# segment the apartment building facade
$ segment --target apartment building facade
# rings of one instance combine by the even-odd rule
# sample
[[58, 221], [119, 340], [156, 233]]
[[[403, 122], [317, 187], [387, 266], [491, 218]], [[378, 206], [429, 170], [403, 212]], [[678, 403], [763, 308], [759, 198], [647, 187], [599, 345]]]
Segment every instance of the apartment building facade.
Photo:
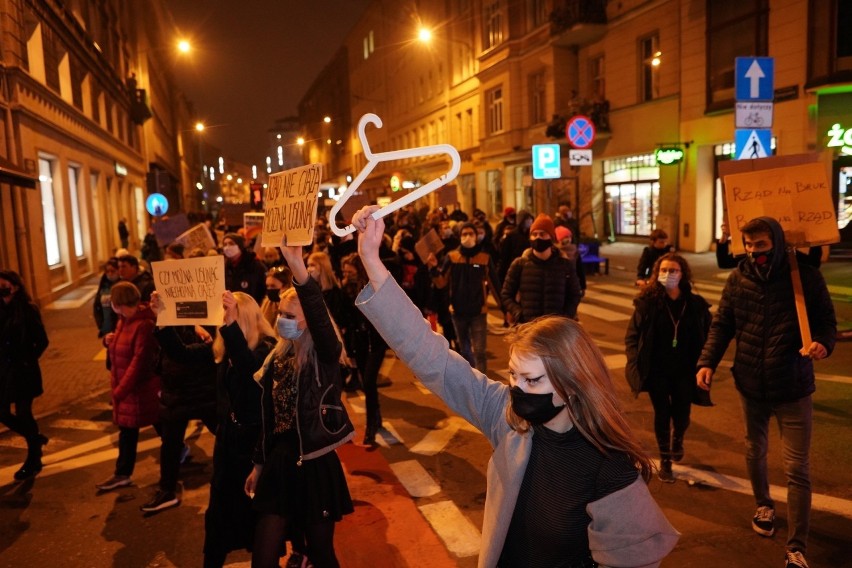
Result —
[[[681, 250], [704, 251], [711, 247], [722, 220], [723, 204], [719, 165], [734, 154], [734, 63], [737, 56], [769, 56], [775, 59], [775, 93], [771, 152], [777, 155], [816, 153], [831, 178], [842, 239], [850, 242], [852, 133], [845, 141], [852, 90], [852, 42], [844, 34], [852, 24], [852, 10], [841, 0], [454, 0], [405, 8], [396, 3], [375, 0], [346, 39], [352, 127], [345, 153], [352, 157], [331, 176], [354, 176], [366, 165], [355, 125], [363, 114], [373, 111], [383, 120], [383, 129], [367, 128], [372, 151], [407, 148], [450, 142], [462, 155], [462, 170], [454, 188], [463, 209], [478, 207], [497, 219], [505, 206], [552, 214], [559, 202], [570, 202], [585, 238], [644, 241], [654, 228], [664, 228]], [[449, 162], [439, 156], [378, 165], [363, 185], [371, 198], [388, 197], [394, 175], [415, 187], [446, 171]], [[570, 146], [560, 129], [575, 114], [589, 115], [597, 128], [591, 166], [570, 166], [567, 156]], [[532, 174], [532, 145], [558, 142], [562, 148], [561, 179], [535, 180]], [[674, 165], [657, 164], [653, 152], [662, 146], [682, 149], [685, 159]], [[416, 40], [421, 25], [433, 31], [429, 45]]]
[[2, 41], [0, 80], [1, 130], [0, 156], [20, 177], [0, 180], [0, 217], [3, 237], [0, 246], [0, 266], [20, 272], [35, 299], [44, 305], [98, 273], [102, 262], [120, 245], [117, 230], [119, 220], [125, 217], [130, 231], [130, 247], [137, 251], [150, 223], [144, 204], [150, 190], [164, 193], [176, 209], [193, 198], [190, 171], [195, 169], [183, 156], [182, 124], [190, 124], [188, 104], [176, 89], [170, 69], [171, 38], [166, 38], [169, 18], [161, 2], [136, 3], [105, 0], [9, 0], [0, 4], [0, 34]]

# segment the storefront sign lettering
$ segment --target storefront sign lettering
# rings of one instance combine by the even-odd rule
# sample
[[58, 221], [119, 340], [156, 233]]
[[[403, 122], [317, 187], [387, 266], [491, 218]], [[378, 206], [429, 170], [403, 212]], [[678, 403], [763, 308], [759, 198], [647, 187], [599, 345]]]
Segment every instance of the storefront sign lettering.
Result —
[[852, 155], [852, 129], [844, 129], [839, 123], [835, 123], [827, 132], [827, 134], [830, 138], [826, 146], [830, 148], [835, 147], [839, 147], [842, 153]]
[[655, 158], [658, 165], [672, 165], [680, 163], [684, 157], [684, 150], [674, 147], [663, 147], [655, 150]]

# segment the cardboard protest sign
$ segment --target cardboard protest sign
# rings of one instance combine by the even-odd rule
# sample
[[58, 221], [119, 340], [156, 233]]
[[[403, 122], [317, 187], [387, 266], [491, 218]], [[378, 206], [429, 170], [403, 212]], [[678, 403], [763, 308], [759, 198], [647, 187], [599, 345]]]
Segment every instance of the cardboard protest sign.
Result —
[[174, 242], [184, 245], [187, 254], [196, 248], [202, 249], [205, 253], [210, 249], [215, 247], [215, 243], [207, 227], [203, 224], [199, 224], [175, 238]]
[[316, 219], [322, 170], [322, 164], [312, 164], [270, 175], [264, 201], [264, 217], [262, 235], [262, 246], [279, 246], [286, 236], [286, 244], [290, 246], [311, 244], [313, 237], [313, 230]]
[[425, 264], [430, 253], [437, 255], [444, 247], [443, 243], [434, 228], [428, 232], [419, 240], [415, 244], [415, 250], [423, 263]]
[[221, 325], [224, 317], [222, 298], [225, 288], [224, 256], [210, 256], [178, 260], [161, 261], [151, 263], [154, 282], [163, 306], [157, 318], [157, 325], [162, 326], [191, 325]]
[[[723, 176], [728, 227], [731, 234], [731, 249], [734, 254], [744, 254], [740, 228], [752, 219], [763, 215], [777, 219], [784, 230], [787, 244], [794, 247], [805, 247], [835, 243], [840, 241], [836, 215], [825, 167], [822, 163], [802, 163], [802, 158], [794, 157], [787, 161], [772, 159], [773, 168], [763, 169], [760, 164], [751, 164], [752, 170], [741, 173], [731, 173]], [[763, 162], [766, 160], [742, 160], [739, 162]], [[736, 166], [741, 170], [745, 166]]]
[[453, 184], [445, 186], [441, 192], [438, 192], [438, 207], [444, 207], [455, 206], [458, 202], [458, 196], [457, 185]]
[[354, 216], [354, 214], [362, 208], [371, 204], [370, 198], [363, 194], [353, 194], [341, 207], [339, 213], [342, 217], [345, 225], [349, 224]]
[[180, 235], [189, 229], [190, 225], [186, 214], [181, 213], [172, 217], [160, 220], [152, 225], [152, 229], [160, 247], [164, 247], [170, 244]]

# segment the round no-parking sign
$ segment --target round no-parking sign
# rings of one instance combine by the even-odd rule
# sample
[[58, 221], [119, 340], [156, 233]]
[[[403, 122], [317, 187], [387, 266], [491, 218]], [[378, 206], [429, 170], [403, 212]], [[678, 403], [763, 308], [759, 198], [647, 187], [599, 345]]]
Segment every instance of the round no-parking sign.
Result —
[[596, 132], [595, 126], [589, 117], [582, 115], [575, 115], [566, 123], [566, 135], [571, 146], [577, 149], [586, 149], [592, 146], [595, 138]]

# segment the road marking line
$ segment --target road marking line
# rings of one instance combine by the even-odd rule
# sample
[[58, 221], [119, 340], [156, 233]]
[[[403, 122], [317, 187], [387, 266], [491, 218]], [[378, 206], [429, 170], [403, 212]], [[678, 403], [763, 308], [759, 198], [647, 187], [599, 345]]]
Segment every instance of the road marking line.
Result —
[[470, 557], [478, 554], [481, 546], [481, 535], [478, 529], [467, 519], [453, 502], [448, 501], [418, 506], [421, 512], [444, 543], [449, 551], [459, 557]]
[[479, 432], [463, 419], [457, 416], [451, 416], [441, 422], [437, 429], [431, 430], [418, 442], [411, 447], [409, 451], [422, 455], [434, 455], [442, 451], [460, 429], [475, 432]]
[[597, 290], [587, 289], [584, 299], [587, 298], [620, 307], [624, 307], [633, 310], [633, 302], [632, 298], [626, 298], [620, 295], [614, 295], [596, 291]]
[[107, 359], [107, 348], [103, 348], [93, 357], [92, 361], [106, 361]]
[[432, 392], [425, 387], [419, 379], [415, 379], [413, 382], [414, 386], [424, 395], [434, 396]]
[[49, 425], [52, 428], [77, 430], [96, 431], [103, 431], [106, 424], [112, 424], [111, 420], [100, 420], [102, 421], [90, 420], [64, 419], [57, 419], [50, 422]]
[[387, 421], [383, 421], [382, 428], [378, 431], [376, 440], [378, 444], [386, 448], [388, 448], [393, 445], [404, 444], [404, 441], [391, 422]]
[[578, 311], [581, 315], [594, 317], [606, 321], [624, 321], [629, 320], [631, 316], [623, 313], [610, 310], [581, 302], [578, 308]]
[[365, 401], [365, 395], [359, 395], [349, 394], [346, 395], [348, 403], [352, 409], [356, 414], [366, 414]]
[[436, 494], [440, 492], [441, 488], [417, 460], [407, 460], [390, 464], [389, 465], [399, 481], [405, 488], [412, 497], [428, 497]]
[[[673, 469], [676, 476], [682, 475], [688, 480], [695, 480], [710, 486], [747, 495], [753, 495], [750, 481], [746, 479], [674, 464]], [[852, 501], [831, 496], [812, 493], [812, 509], [823, 511], [847, 518], [852, 519]], [[776, 501], [787, 502], [787, 487], [770, 484], [770, 493]]]

